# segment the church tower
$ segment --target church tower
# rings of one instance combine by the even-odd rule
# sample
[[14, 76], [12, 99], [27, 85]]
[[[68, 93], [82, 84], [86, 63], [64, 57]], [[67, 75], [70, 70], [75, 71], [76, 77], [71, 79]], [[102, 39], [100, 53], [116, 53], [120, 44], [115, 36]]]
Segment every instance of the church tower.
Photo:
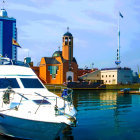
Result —
[[62, 50], [62, 55], [65, 60], [69, 60], [70, 64], [73, 59], [73, 37], [71, 33], [69, 32], [69, 28], [67, 28], [67, 32], [63, 35], [63, 39]]

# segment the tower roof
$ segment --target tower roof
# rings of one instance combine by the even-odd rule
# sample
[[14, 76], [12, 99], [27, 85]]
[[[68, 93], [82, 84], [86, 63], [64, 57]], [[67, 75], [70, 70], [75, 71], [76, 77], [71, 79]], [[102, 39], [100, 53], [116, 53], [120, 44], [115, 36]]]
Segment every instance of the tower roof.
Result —
[[60, 64], [60, 62], [58, 62], [55, 58], [49, 57], [44, 57], [46, 65], [47, 64]]
[[0, 16], [4, 17], [8, 17], [7, 11], [5, 9], [1, 9], [0, 14]]
[[56, 51], [54, 52], [52, 57], [58, 57], [62, 56], [62, 51]]
[[71, 36], [72, 38], [72, 34], [69, 32], [69, 27], [67, 27], [67, 32], [62, 36]]
[[62, 36], [71, 36], [73, 35], [69, 32], [67, 32]]

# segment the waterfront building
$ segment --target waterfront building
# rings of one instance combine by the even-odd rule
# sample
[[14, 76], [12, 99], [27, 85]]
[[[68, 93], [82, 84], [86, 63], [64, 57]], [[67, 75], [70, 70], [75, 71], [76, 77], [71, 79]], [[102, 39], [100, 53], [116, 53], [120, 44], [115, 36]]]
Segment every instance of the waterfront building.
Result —
[[101, 69], [100, 74], [101, 72], [101, 80], [105, 81], [104, 82], [104, 84], [129, 84], [133, 83], [133, 71], [129, 68], [125, 68], [127, 67], [123, 68], [119, 67], [120, 68], [109, 68]]
[[139, 83], [139, 78], [137, 73], [133, 73], [133, 71], [129, 68], [125, 68], [127, 67], [123, 68], [119, 67], [120, 68], [107, 68], [99, 70], [89, 73], [85, 74], [86, 75], [79, 76], [80, 81], [81, 80], [94, 82], [98, 82], [111, 85], [112, 84], [124, 84]]
[[12, 42], [13, 40], [17, 41], [17, 32], [16, 23], [16, 19], [8, 17], [8, 14], [6, 10], [5, 9], [1, 9], [0, 14], [0, 55], [5, 56], [3, 57], [8, 57], [15, 60], [17, 59], [17, 48], [15, 45], [14, 46]]
[[81, 82], [81, 80], [85, 81], [89, 81], [94, 82], [103, 83], [103, 81], [101, 81], [101, 75], [100, 70], [96, 70], [94, 71], [89, 72], [91, 73], [87, 73], [81, 76], [78, 76], [78, 78]]
[[72, 34], [68, 31], [63, 35], [62, 42], [62, 51], [59, 50], [54, 52], [52, 56], [53, 57], [43, 57], [41, 60], [39, 68], [39, 76], [41, 80], [45, 83], [52, 84], [62, 84], [69, 81], [77, 81], [78, 76], [77, 75], [78, 69], [78, 65], [75, 58], [73, 56], [73, 38]]

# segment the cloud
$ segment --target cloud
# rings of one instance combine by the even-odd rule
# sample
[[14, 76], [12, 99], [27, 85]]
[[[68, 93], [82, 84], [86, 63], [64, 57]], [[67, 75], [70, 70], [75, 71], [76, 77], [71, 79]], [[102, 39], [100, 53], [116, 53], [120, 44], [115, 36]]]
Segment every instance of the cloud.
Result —
[[[49, 18], [49, 20], [53, 20], [55, 22], [63, 22], [63, 26], [67, 27], [69, 24], [72, 28], [77, 29], [84, 29], [96, 31], [106, 31], [111, 26], [113, 26], [114, 25], [110, 22], [105, 21], [97, 19], [93, 17], [91, 18], [86, 16], [88, 15], [83, 12], [84, 10], [85, 12], [87, 8], [86, 8], [87, 6], [89, 10], [90, 9], [92, 8], [91, 5], [95, 5], [95, 3], [90, 5], [85, 1], [81, 1], [81, 3], [78, 11], [77, 8], [79, 6], [79, 2], [71, 2], [73, 1], [67, 2], [67, 4], [62, 2], [63, 0], [61, 1], [55, 1], [55, 4], [51, 5], [52, 6], [48, 9], [44, 8], [38, 9], [37, 7], [25, 5], [26, 4], [15, 4], [11, 3], [9, 4], [9, 8], [12, 9], [22, 11], [20, 10], [25, 11], [32, 12], [38, 14], [40, 14], [39, 17], [40, 19], [42, 16], [42, 19], [46, 17], [46, 19]], [[99, 18], [103, 17], [102, 16], [101, 14]], [[96, 4], [97, 6], [97, 1]], [[36, 16], [37, 19], [37, 14]], [[26, 14], [25, 12], [24, 14]], [[28, 18], [27, 20], [29, 20]], [[98, 6], [97, 7], [98, 9]], [[61, 8], [62, 7], [64, 8]]]
[[95, 19], [103, 22], [110, 23], [108, 24], [113, 23], [114, 25], [115, 21], [115, 17], [112, 16], [108, 14], [106, 14], [92, 10], [87, 10], [83, 12], [85, 12], [85, 14], [86, 14], [93, 19]]
[[36, 4], [42, 5], [43, 4], [48, 4], [46, 6], [51, 4], [55, 1], [53, 0], [29, 0], [32, 2]]
[[25, 4], [18, 3], [14, 3], [10, 2], [8, 4], [8, 9], [12, 9], [22, 11], [26, 11], [35, 13], [44, 14], [44, 10], [42, 8], [41, 10], [34, 6], [29, 6]]
[[[126, 53], [124, 52], [129, 52], [128, 58], [133, 60], [129, 62], [134, 62], [134, 60], [138, 59], [131, 56], [130, 53], [133, 48], [137, 49], [133, 50], [133, 54], [139, 56], [136, 51], [139, 46], [140, 20], [139, 12], [140, 8], [140, 2], [137, 0], [129, 0], [125, 1], [119, 0], [36, 0], [22, 1], [18, 1], [12, 2], [15, 0], [8, 2], [9, 13], [17, 17], [18, 33], [18, 37], [19, 41], [24, 46], [30, 50], [32, 50], [31, 54], [34, 60], [37, 61], [39, 60], [41, 56], [51, 56], [57, 47], [62, 45], [62, 36], [65, 31], [68, 25], [74, 37], [74, 54], [78, 61], [79, 61], [79, 65], [84, 65], [87, 63], [92, 63], [92, 61], [99, 66], [106, 67], [105, 65], [114, 64], [114, 60], [116, 57], [117, 41], [118, 33], [117, 29], [118, 17], [118, 13], [120, 10], [125, 17], [120, 21], [121, 33], [121, 50], [122, 60]], [[81, 57], [84, 56], [84, 58]]]

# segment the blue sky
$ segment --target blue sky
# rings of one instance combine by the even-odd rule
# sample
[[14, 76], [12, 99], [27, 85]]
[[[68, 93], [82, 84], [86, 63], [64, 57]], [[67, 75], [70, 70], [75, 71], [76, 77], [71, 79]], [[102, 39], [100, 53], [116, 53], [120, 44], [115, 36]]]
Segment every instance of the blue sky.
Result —
[[17, 0], [7, 0], [5, 7], [8, 13], [8, 17], [13, 17], [17, 19], [18, 37], [18, 41], [22, 48], [23, 49], [18, 49], [18, 57], [21, 61], [26, 56], [28, 56], [28, 52], [35, 64], [36, 65], [41, 59], [42, 56], [51, 57], [54, 51], [58, 50], [58, 46], [62, 46], [62, 38], [63, 34], [67, 31], [67, 27], [69, 27], [70, 31], [73, 35], [74, 39], [74, 56], [77, 60], [78, 64], [80, 68], [86, 66], [90, 68], [92, 63], [94, 63], [94, 67], [99, 68], [111, 67], [115, 67], [116, 53], [118, 42], [117, 23], [118, 25], [118, 14], [120, 10], [124, 17], [120, 22], [121, 30], [121, 66], [130, 67], [135, 71], [137, 71], [137, 66], [140, 65], [140, 4], [140, 0]]

